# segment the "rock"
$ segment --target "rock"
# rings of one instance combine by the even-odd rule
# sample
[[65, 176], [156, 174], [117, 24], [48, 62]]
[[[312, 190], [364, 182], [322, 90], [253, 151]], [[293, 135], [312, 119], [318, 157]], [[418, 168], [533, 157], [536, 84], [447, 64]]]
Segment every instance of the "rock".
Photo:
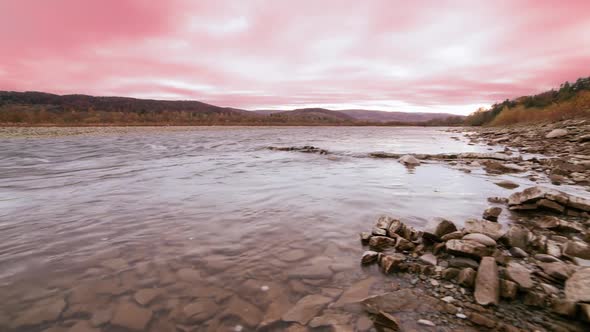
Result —
[[493, 248], [488, 247], [478, 242], [467, 240], [451, 240], [446, 242], [445, 246], [447, 251], [452, 254], [471, 257], [478, 257], [488, 256], [493, 253]]
[[396, 240], [392, 238], [383, 236], [372, 236], [369, 242], [369, 246], [373, 249], [378, 250], [376, 251], [381, 251], [385, 249], [395, 247], [396, 243]]
[[371, 237], [372, 236], [371, 233], [367, 232], [361, 232], [360, 235], [361, 243], [365, 245], [368, 244]]
[[537, 222], [537, 226], [545, 229], [549, 229], [566, 232], [582, 232], [584, 231], [583, 227], [572, 222], [569, 222], [553, 216], [545, 216]]
[[569, 277], [573, 272], [571, 268], [566, 264], [560, 261], [561, 262], [542, 263], [538, 263], [538, 266], [542, 269], [545, 274], [554, 279], [559, 281], [563, 281], [569, 278]]
[[508, 199], [508, 204], [511, 206], [516, 205], [520, 205], [536, 201], [540, 199], [544, 198], [547, 192], [547, 189], [541, 187], [535, 186], [537, 187], [531, 187], [526, 189], [521, 192], [517, 192], [510, 195]]
[[111, 321], [112, 315], [112, 310], [110, 309], [103, 309], [94, 312], [90, 320], [90, 324], [95, 327], [97, 327], [103, 325]]
[[565, 207], [553, 201], [544, 198], [537, 201], [537, 207], [539, 208], [543, 208], [551, 210], [557, 212], [562, 213], [565, 211]]
[[295, 250], [290, 250], [285, 253], [280, 254], [279, 257], [280, 260], [285, 262], [289, 262], [289, 263], [298, 261], [304, 259], [307, 255], [305, 251], [301, 249], [293, 249]]
[[346, 305], [359, 303], [368, 296], [371, 286], [375, 283], [376, 279], [372, 278], [368, 278], [358, 282], [353, 285], [342, 294], [338, 300], [333, 306], [337, 308], [346, 306]]
[[525, 258], [529, 256], [524, 250], [518, 247], [513, 247], [511, 248], [510, 249], [510, 253], [513, 257], [518, 258]]
[[134, 297], [135, 301], [141, 305], [146, 306], [149, 304], [156, 298], [161, 294], [161, 290], [152, 288], [150, 289], [142, 289], [135, 293]]
[[209, 299], [205, 298], [206, 299], [198, 299], [194, 302], [190, 303], [183, 308], [183, 313], [186, 318], [186, 323], [196, 323], [201, 322], [207, 320], [212, 317], [219, 312], [219, 306], [213, 301]]
[[419, 257], [419, 260], [424, 263], [430, 265], [436, 266], [438, 262], [436, 257], [431, 253], [427, 253]]
[[369, 297], [362, 301], [362, 305], [365, 310], [374, 315], [380, 312], [393, 313], [402, 317], [412, 315], [419, 313], [422, 315], [436, 314], [437, 316], [444, 308], [445, 303], [437, 299], [427, 295], [423, 292], [418, 290], [405, 288], [397, 291], [386, 293]]
[[295, 306], [285, 313], [282, 317], [283, 320], [289, 322], [297, 322], [303, 325], [305, 325], [323, 309], [327, 304], [331, 302], [330, 298], [319, 295], [308, 295], [298, 301]]
[[508, 203], [508, 199], [507, 198], [499, 197], [489, 197], [487, 198], [488, 202], [498, 204], [506, 204]]
[[459, 274], [461, 270], [460, 270], [457, 268], [446, 268], [448, 269], [444, 269], [441, 274], [442, 278], [446, 280], [452, 280], [456, 278]]
[[447, 234], [441, 237], [441, 241], [445, 242], [449, 240], [456, 239], [461, 239], [464, 235], [464, 233], [460, 231], [456, 231]]
[[380, 261], [379, 262], [380, 267], [381, 267], [383, 272], [387, 274], [391, 273], [405, 260], [405, 256], [401, 254], [397, 254], [388, 255], [384, 255], [382, 256]]
[[468, 319], [473, 323], [480, 326], [484, 326], [490, 328], [490, 329], [495, 327], [496, 323], [494, 319], [491, 319], [485, 316], [475, 312], [471, 312], [468, 316]]
[[421, 162], [412, 155], [405, 155], [401, 157], [400, 156], [399, 162], [405, 165], [406, 166], [412, 167], [413, 166], [419, 166]]
[[237, 296], [233, 296], [227, 305], [224, 311], [221, 315], [222, 319], [229, 317], [235, 317], [239, 319], [242, 323], [250, 327], [254, 327], [258, 325], [262, 320], [263, 314], [257, 307], [246, 301], [242, 299]]
[[310, 328], [317, 328], [321, 327], [326, 326], [332, 327], [334, 329], [340, 326], [348, 326], [352, 318], [351, 314], [337, 313], [325, 313], [321, 316], [315, 317], [309, 323]]
[[264, 328], [273, 324], [281, 320], [282, 315], [288, 311], [293, 305], [289, 300], [288, 295], [281, 295], [276, 298], [269, 304], [266, 312], [259, 326], [260, 328]]
[[511, 225], [507, 232], [503, 237], [503, 242], [510, 247], [518, 247], [523, 249], [527, 249], [530, 235], [530, 232], [523, 227], [516, 225]]
[[474, 269], [474, 270], [478, 269], [479, 265], [480, 264], [476, 261], [472, 259], [463, 257], [454, 257], [449, 260], [449, 266], [451, 267], [460, 268], [464, 268], [468, 267]]
[[551, 295], [555, 295], [559, 294], [559, 289], [556, 287], [552, 285], [545, 283], [541, 283], [541, 287], [545, 293]]
[[[506, 180], [501, 180], [503, 181], [495, 182], [495, 184], [503, 188], [508, 189], [514, 189], [519, 187], [520, 185], [512, 181]], [[504, 203], [504, 201], [501, 202]]]
[[387, 230], [379, 228], [374, 227], [371, 232], [371, 235], [378, 236], [387, 236]]
[[395, 317], [383, 311], [380, 311], [375, 314], [374, 322], [374, 326], [379, 327], [379, 330], [392, 331], [398, 331], [400, 330], [399, 325], [399, 323]]
[[492, 239], [497, 240], [503, 236], [505, 232], [502, 229], [502, 225], [498, 223], [489, 221], [470, 219], [465, 222], [465, 231], [468, 233], [480, 233], [486, 235]]
[[152, 317], [152, 311], [147, 309], [142, 308], [133, 303], [127, 302], [121, 302], [116, 308], [112, 319], [110, 324], [114, 325], [137, 331], [144, 331], [146, 328]]
[[500, 293], [501, 297], [507, 299], [511, 300], [515, 299], [518, 291], [518, 286], [515, 282], [508, 280], [504, 279], [500, 279]]
[[498, 218], [502, 211], [503, 210], [499, 207], [490, 207], [486, 209], [483, 214], [483, 219], [494, 222], [497, 222]]
[[496, 241], [489, 237], [483, 234], [479, 233], [472, 233], [465, 235], [462, 240], [468, 240], [477, 242], [486, 246], [491, 246], [495, 247], [496, 245]]
[[403, 236], [405, 232], [406, 227], [405, 224], [398, 219], [392, 219], [390, 224], [388, 228], [388, 234], [390, 237], [394, 237]]
[[462, 286], [468, 288], [473, 288], [474, 286], [477, 273], [476, 272], [473, 268], [468, 267], [461, 270], [457, 277], [457, 282]]
[[379, 254], [378, 252], [374, 251], [365, 251], [362, 256], [361, 261], [362, 264], [370, 264], [376, 262], [378, 258]]
[[582, 319], [587, 322], [590, 322], [590, 304], [585, 303], [581, 303], [577, 306], [579, 306], [579, 310], [581, 314]]
[[575, 302], [566, 300], [564, 299], [554, 299], [552, 303], [552, 306], [551, 311], [554, 313], [565, 316], [571, 317], [575, 317], [577, 311], [577, 307]]
[[525, 305], [537, 307], [545, 307], [546, 295], [540, 292], [534, 291], [528, 291], [525, 296], [523, 301]]
[[26, 326], [38, 325], [45, 322], [49, 322], [57, 320], [66, 306], [64, 299], [60, 298], [56, 299], [51, 299], [42, 301], [34, 304], [29, 308], [18, 314], [11, 324], [12, 328], [16, 328]]
[[400, 251], [409, 251], [414, 249], [415, 247], [415, 245], [413, 243], [406, 239], [402, 237], [398, 237], [397, 242], [395, 246], [396, 249]]
[[453, 232], [457, 231], [455, 224], [451, 221], [444, 219], [439, 218], [439, 219], [432, 220], [428, 222], [423, 231], [423, 236], [428, 239], [432, 241], [440, 241], [442, 237]]
[[565, 245], [563, 249], [563, 253], [568, 256], [581, 258], [586, 260], [590, 260], [590, 245], [584, 242], [580, 241], [568, 241]]
[[[577, 302], [590, 302], [590, 268], [586, 267], [581, 269], [576, 272], [566, 281], [565, 286], [565, 298], [570, 301]], [[551, 264], [557, 264], [555, 263], [548, 263]]]
[[416, 322], [421, 325], [433, 327], [436, 326], [432, 321], [427, 320], [423, 319], [420, 319]]
[[178, 278], [183, 281], [190, 282], [200, 282], [202, 279], [199, 271], [194, 269], [188, 268], [182, 268], [184, 269], [180, 269], [177, 273]]
[[568, 133], [566, 129], [555, 129], [546, 134], [545, 138], [551, 139], [552, 138], [557, 138], [562, 137], [567, 135]]
[[67, 330], [67, 332], [100, 332], [100, 329], [99, 329], [92, 327], [88, 321], [79, 321]]
[[477, 303], [481, 305], [491, 305], [489, 304], [497, 305], [499, 301], [500, 289], [499, 285], [498, 270], [495, 259], [492, 257], [483, 257], [480, 263], [476, 278], [474, 296]]
[[535, 254], [534, 258], [539, 261], [542, 262], [548, 263], [557, 262], [562, 262], [561, 260], [554, 256], [546, 254]]
[[519, 263], [514, 262], [510, 262], [505, 270], [505, 274], [508, 279], [513, 281], [517, 283], [521, 289], [527, 290], [532, 288], [534, 284], [531, 278], [531, 272]]

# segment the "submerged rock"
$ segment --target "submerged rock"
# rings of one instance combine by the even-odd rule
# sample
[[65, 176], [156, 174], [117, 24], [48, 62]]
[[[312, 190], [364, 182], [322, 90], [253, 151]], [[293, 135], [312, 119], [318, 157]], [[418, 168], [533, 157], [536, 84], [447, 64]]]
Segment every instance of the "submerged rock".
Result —
[[399, 162], [405, 165], [410, 167], [414, 166], [418, 166], [420, 165], [420, 161], [412, 155], [405, 155], [399, 158]]
[[288, 311], [282, 316], [282, 320], [289, 322], [297, 322], [303, 325], [305, 325], [323, 309], [327, 304], [331, 302], [331, 299], [327, 297], [319, 295], [308, 295], [301, 299]]
[[495, 222], [499, 219], [498, 218], [502, 211], [502, 208], [498, 207], [489, 207], [484, 211], [483, 216], [484, 219]]
[[152, 317], [152, 310], [142, 308], [132, 303], [128, 302], [124, 302], [119, 304], [115, 310], [113, 317], [111, 321], [111, 324], [122, 327], [132, 330], [139, 331], [144, 331], [146, 328]]

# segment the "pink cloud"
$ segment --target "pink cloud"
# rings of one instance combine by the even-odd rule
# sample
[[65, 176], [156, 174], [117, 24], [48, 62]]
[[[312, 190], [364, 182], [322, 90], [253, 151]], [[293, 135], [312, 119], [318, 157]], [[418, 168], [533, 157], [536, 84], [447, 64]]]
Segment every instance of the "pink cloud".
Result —
[[480, 3], [459, 0], [446, 2], [377, 0], [360, 2], [351, 0], [297, 1], [200, 1], [178, 0], [159, 2], [135, 0], [106, 0], [93, 2], [72, 0], [34, 1], [0, 1], [0, 42], [0, 90], [36, 90], [59, 93], [79, 93], [175, 99], [195, 99], [221, 105], [248, 109], [314, 105], [392, 110], [443, 110], [460, 113], [470, 112], [473, 107], [536, 92], [559, 85], [562, 81], [590, 75], [590, 2], [583, 0], [566, 2], [521, 0]]

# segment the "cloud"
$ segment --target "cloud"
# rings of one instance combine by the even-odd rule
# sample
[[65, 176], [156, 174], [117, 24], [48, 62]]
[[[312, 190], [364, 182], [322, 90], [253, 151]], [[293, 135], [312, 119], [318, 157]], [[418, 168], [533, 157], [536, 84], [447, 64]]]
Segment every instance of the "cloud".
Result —
[[36, 90], [60, 93], [79, 93], [175, 99], [195, 99], [220, 105], [249, 109], [324, 106], [343, 108], [369, 108], [396, 111], [442, 111], [469, 113], [472, 107], [541, 91], [590, 73], [590, 16], [590, 1], [569, 1], [566, 5], [551, 1], [498, 1], [485, 3], [468, 1], [354, 1], [350, 0], [298, 1], [200, 1], [178, 0], [155, 2], [136, 0], [107, 0], [91, 2], [72, 0], [35, 1], [0, 1], [0, 38], [3, 50], [0, 54], [0, 90]]

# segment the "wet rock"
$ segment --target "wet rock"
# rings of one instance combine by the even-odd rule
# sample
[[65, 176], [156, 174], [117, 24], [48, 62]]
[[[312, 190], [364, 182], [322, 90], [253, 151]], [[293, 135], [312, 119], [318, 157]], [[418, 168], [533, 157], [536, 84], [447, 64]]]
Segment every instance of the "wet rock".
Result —
[[301, 249], [293, 249], [281, 254], [279, 257], [280, 260], [291, 263], [291, 262], [295, 262], [304, 259], [307, 255], [305, 251]]
[[436, 326], [432, 321], [427, 320], [423, 319], [420, 319], [416, 322], [421, 325], [433, 327]]
[[563, 299], [554, 299], [552, 303], [551, 311], [554, 313], [565, 316], [571, 317], [575, 317], [575, 316], [577, 312], [577, 307], [575, 302]]
[[255, 306], [248, 302], [242, 299], [237, 296], [233, 296], [229, 302], [226, 306], [226, 308], [221, 315], [222, 318], [233, 317], [237, 318], [244, 324], [250, 327], [256, 326], [261, 322], [263, 317], [263, 313]]
[[329, 312], [331, 313], [325, 313], [321, 316], [315, 317], [309, 323], [310, 328], [317, 328], [325, 326], [327, 327], [331, 327], [334, 329], [340, 326], [344, 327], [345, 326], [349, 325], [352, 318], [350, 314]]
[[464, 228], [467, 233], [480, 233], [486, 235], [491, 238], [497, 241], [497, 240], [503, 236], [505, 232], [502, 229], [502, 225], [498, 223], [488, 221], [471, 219], [465, 222]]
[[461, 231], [456, 231], [452, 232], [442, 236], [441, 239], [444, 242], [454, 239], [461, 239], [464, 235], [465, 234]]
[[367, 232], [361, 232], [360, 235], [361, 243], [366, 245], [367, 244], [368, 244], [371, 237], [372, 236], [371, 233]]
[[538, 208], [543, 208], [554, 211], [559, 213], [563, 213], [565, 211], [565, 207], [562, 205], [553, 201], [546, 199], [543, 198], [536, 202]]
[[559, 294], [559, 289], [556, 287], [552, 285], [545, 283], [541, 283], [541, 287], [546, 294], [551, 295], [555, 295]]
[[388, 216], [380, 216], [376, 222], [374, 226], [374, 228], [380, 228], [378, 229], [388, 230], [393, 221], [400, 221], [398, 220]]
[[199, 271], [194, 269], [188, 268], [182, 268], [184, 269], [180, 269], [177, 273], [178, 278], [183, 281], [190, 282], [198, 282], [202, 280], [201, 276]]
[[445, 245], [447, 252], [457, 255], [481, 258], [479, 257], [488, 256], [493, 253], [493, 248], [484, 245], [478, 242], [467, 240], [451, 240], [447, 241]]
[[541, 262], [549, 263], [556, 262], [562, 262], [561, 260], [554, 256], [547, 254], [535, 254], [534, 257], [537, 260]]
[[280, 321], [283, 314], [287, 312], [293, 305], [289, 300], [286, 295], [282, 295], [273, 300], [273, 302], [269, 304], [266, 312], [260, 324], [260, 328], [264, 328], [273, 324]]
[[500, 207], [490, 207], [486, 209], [483, 214], [483, 219], [484, 219], [495, 222], [497, 221], [500, 214], [501, 214], [502, 210]]
[[368, 278], [354, 284], [342, 294], [338, 300], [334, 305], [334, 307], [342, 307], [351, 304], [355, 304], [360, 302], [368, 296], [370, 288], [374, 284], [376, 280], [373, 278]]
[[371, 232], [372, 235], [377, 236], [387, 236], [387, 230], [379, 228], [376, 228], [374, 227]]
[[406, 166], [411, 166], [409, 167], [415, 166], [419, 166], [421, 162], [412, 155], [405, 155], [399, 158], [399, 162], [405, 165]]
[[531, 202], [533, 202], [545, 197], [546, 193], [547, 193], [547, 189], [538, 186], [536, 187], [531, 187], [526, 189], [521, 192], [514, 193], [510, 195], [508, 199], [508, 203], [510, 206], [521, 205]]
[[475, 284], [477, 273], [473, 268], [468, 267], [461, 270], [457, 277], [457, 282], [462, 286], [468, 288], [473, 288]]
[[378, 311], [379, 312], [375, 313], [374, 324], [378, 329], [379, 330], [392, 331], [399, 331], [400, 329], [398, 320], [393, 316], [383, 311]]
[[541, 263], [543, 262], [537, 264], [543, 271], [546, 274], [550, 277], [558, 281], [563, 281], [569, 278], [569, 277], [573, 272], [571, 267], [564, 263], [560, 261], [561, 262]]
[[536, 307], [545, 307], [546, 295], [540, 292], [536, 291], [528, 291], [525, 296], [524, 299], [523, 303], [526, 305]]
[[369, 246], [373, 249], [379, 251], [381, 251], [385, 249], [395, 247], [396, 243], [396, 240], [392, 238], [383, 236], [373, 236], [369, 241]]
[[444, 219], [436, 219], [429, 222], [425, 227], [423, 231], [423, 236], [428, 239], [432, 241], [440, 241], [442, 237], [453, 232], [457, 231], [455, 224], [451, 221]]
[[502, 298], [511, 300], [515, 299], [518, 291], [518, 286], [515, 282], [508, 280], [504, 279], [500, 279], [500, 295]]
[[584, 231], [583, 227], [573, 222], [569, 222], [561, 219], [554, 216], [545, 216], [537, 222], [537, 226], [541, 227], [541, 228], [554, 230], [564, 232], [582, 232]]
[[97, 327], [103, 325], [111, 321], [112, 315], [112, 310], [109, 308], [106, 309], [98, 310], [93, 313], [91, 318], [90, 320], [90, 324], [95, 327]]
[[383, 272], [387, 274], [392, 272], [405, 260], [405, 256], [401, 254], [393, 254], [391, 255], [384, 255], [382, 256], [380, 261], [379, 262], [380, 267], [381, 267]]
[[487, 198], [488, 202], [498, 204], [506, 204], [508, 203], [508, 199], [507, 198], [499, 197], [489, 197]]
[[288, 272], [289, 277], [294, 277], [314, 279], [323, 279], [331, 277], [333, 273], [328, 264], [323, 263], [319, 262], [313, 265], [300, 266], [293, 269]]
[[553, 138], [557, 138], [565, 136], [569, 133], [568, 132], [566, 129], [554, 129], [545, 135], [545, 138], [551, 139]]
[[137, 331], [144, 331], [152, 317], [152, 311], [147, 309], [142, 308], [132, 303], [128, 302], [124, 302], [119, 304], [116, 308], [112, 319], [110, 324], [114, 325]]
[[476, 261], [472, 259], [463, 257], [454, 257], [449, 260], [449, 266], [451, 267], [460, 268], [464, 268], [468, 267], [474, 269], [474, 270], [478, 269], [479, 265], [480, 264]]
[[527, 252], [526, 252], [522, 249], [518, 247], [513, 247], [511, 248], [510, 249], [510, 253], [513, 257], [518, 258], [525, 258], [529, 256]]
[[427, 253], [419, 257], [419, 260], [424, 263], [430, 265], [436, 266], [438, 262], [437, 258], [431, 253]]
[[100, 329], [92, 327], [88, 321], [79, 321], [67, 330], [67, 332], [100, 332]]
[[489, 237], [483, 234], [479, 233], [471, 233], [464, 236], [463, 239], [464, 240], [474, 241], [489, 247], [493, 246], [494, 248], [496, 245], [496, 241]]
[[508, 279], [513, 281], [517, 283], [521, 289], [531, 289], [534, 285], [533, 281], [531, 277], [531, 272], [526, 268], [520, 264], [515, 262], [510, 262], [505, 270], [505, 274]]
[[57, 299], [53, 299], [41, 301], [34, 304], [29, 308], [17, 315], [11, 325], [14, 328], [25, 326], [37, 325], [46, 322], [56, 321], [66, 306], [65, 299], [59, 298]]
[[590, 322], [590, 304], [585, 303], [581, 303], [577, 306], [579, 307], [580, 315], [583, 320], [587, 322]]
[[503, 242], [510, 247], [516, 247], [524, 249], [528, 247], [530, 232], [526, 228], [516, 225], [511, 225], [510, 227], [502, 239]]
[[134, 297], [135, 301], [141, 305], [146, 306], [148, 305], [161, 294], [161, 290], [160, 289], [156, 289], [150, 288], [152, 289], [142, 289], [135, 293]]
[[565, 245], [563, 249], [563, 253], [569, 256], [581, 258], [586, 260], [590, 260], [590, 245], [584, 242], [580, 241], [568, 241]]
[[370, 264], [376, 262], [378, 258], [379, 254], [378, 252], [374, 251], [365, 251], [362, 256], [361, 261], [362, 264]]
[[446, 280], [454, 280], [459, 274], [461, 270], [460, 270], [457, 268], [446, 268], [448, 269], [444, 269], [441, 274], [442, 278]]
[[[514, 189], [519, 187], [519, 184], [509, 180], [501, 180], [503, 181], [495, 182], [495, 184], [503, 188], [508, 189]], [[506, 202], [502, 198], [502, 202], [493, 202], [496, 203], [502, 203]]]
[[[565, 296], [567, 300], [575, 302], [590, 302], [590, 268], [582, 268], [576, 272], [566, 281], [565, 288]], [[552, 264], [557, 264], [555, 263], [549, 263]]]
[[398, 237], [397, 240], [395, 247], [397, 249], [401, 251], [410, 251], [414, 249], [415, 247], [414, 243], [413, 243], [406, 239], [402, 237]]
[[330, 298], [319, 295], [308, 295], [297, 302], [294, 307], [281, 316], [283, 320], [289, 322], [297, 322], [303, 325], [305, 325], [323, 309], [331, 300]]
[[497, 305], [499, 301], [500, 289], [499, 285], [498, 270], [495, 259], [492, 257], [483, 257], [480, 263], [476, 278], [474, 296], [477, 303], [481, 305], [491, 305], [489, 304]]
[[205, 298], [206, 299], [198, 299], [195, 301], [190, 303], [183, 308], [183, 314], [186, 319], [185, 321], [188, 323], [195, 323], [204, 321], [212, 317], [217, 313], [218, 313], [219, 307], [215, 302], [209, 299]]
[[398, 219], [392, 219], [391, 222], [388, 227], [388, 235], [391, 237], [398, 237], [398, 235], [403, 237], [406, 232], [406, 228], [405, 224]]

